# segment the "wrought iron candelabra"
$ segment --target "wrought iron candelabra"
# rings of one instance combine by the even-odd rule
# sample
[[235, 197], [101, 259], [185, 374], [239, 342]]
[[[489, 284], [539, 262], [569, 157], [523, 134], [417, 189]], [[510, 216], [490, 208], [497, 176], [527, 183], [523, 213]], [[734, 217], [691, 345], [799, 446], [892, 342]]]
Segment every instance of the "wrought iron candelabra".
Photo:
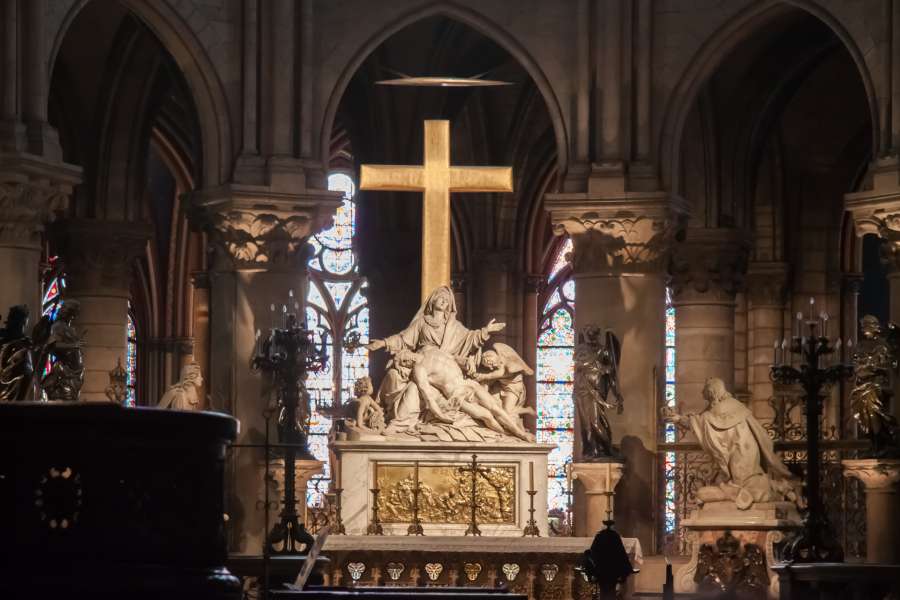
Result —
[[481, 532], [477, 523], [477, 480], [478, 474], [486, 478], [486, 470], [478, 466], [477, 455], [473, 453], [470, 467], [458, 467], [459, 473], [471, 473], [470, 502], [470, 521], [467, 529], [463, 535], [481, 536]]
[[[853, 374], [853, 368], [840, 362], [839, 353], [841, 343], [839, 339], [833, 344], [827, 336], [828, 315], [824, 312], [817, 318], [805, 319], [802, 313], [797, 314], [797, 328], [789, 347], [786, 340], [781, 341], [781, 362], [777, 361], [779, 344], [775, 343], [775, 355], [771, 373], [772, 381], [781, 384], [801, 384], [806, 401], [807, 468], [806, 475], [807, 510], [801, 529], [794, 538], [787, 543], [782, 554], [787, 562], [843, 562], [843, 551], [830, 530], [820, 494], [820, 418], [822, 411], [822, 391], [831, 385]], [[799, 356], [799, 369], [791, 366], [788, 354]], [[830, 355], [838, 351], [838, 359], [828, 366]], [[810, 299], [810, 308], [814, 307], [814, 300]], [[804, 336], [804, 326], [809, 333]]]
[[[306, 554], [315, 541], [298, 518], [296, 491], [296, 459], [314, 460], [307, 443], [309, 422], [309, 397], [304, 383], [308, 373], [324, 369], [327, 359], [327, 339], [323, 338], [321, 345], [315, 343], [312, 331], [299, 324], [294, 313], [289, 313], [283, 308], [282, 328], [272, 327], [268, 336], [263, 341], [258, 331], [252, 366], [254, 370], [261, 371], [271, 376], [277, 389], [279, 446], [283, 449], [284, 461], [284, 481], [281, 513], [278, 521], [267, 535], [266, 548], [269, 554]], [[280, 542], [281, 548], [275, 548]]]

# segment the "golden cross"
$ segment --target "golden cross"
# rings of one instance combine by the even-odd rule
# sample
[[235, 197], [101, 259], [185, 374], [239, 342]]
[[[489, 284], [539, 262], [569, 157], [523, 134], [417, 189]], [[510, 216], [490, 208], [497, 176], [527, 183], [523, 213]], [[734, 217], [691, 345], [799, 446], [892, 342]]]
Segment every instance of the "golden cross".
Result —
[[424, 125], [424, 158], [422, 166], [374, 165], [361, 165], [360, 190], [424, 192], [422, 244], [422, 264], [421, 293], [423, 302], [434, 289], [441, 285], [450, 285], [451, 271], [451, 247], [450, 192], [513, 192], [512, 169], [508, 167], [492, 167], [478, 166], [472, 167], [450, 166], [449, 120], [425, 120]]

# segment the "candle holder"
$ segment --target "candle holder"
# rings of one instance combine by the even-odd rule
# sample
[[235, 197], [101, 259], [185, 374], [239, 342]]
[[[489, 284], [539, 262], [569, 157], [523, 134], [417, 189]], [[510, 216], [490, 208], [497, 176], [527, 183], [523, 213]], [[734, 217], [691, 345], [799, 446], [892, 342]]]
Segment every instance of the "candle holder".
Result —
[[416, 460], [414, 468], [413, 510], [413, 517], [412, 522], [408, 528], [407, 535], [411, 535], [424, 536], [424, 531], [419, 516], [419, 495], [420, 491], [419, 478], [419, 464]]
[[[327, 339], [323, 339], [321, 345], [315, 345], [313, 332], [300, 325], [294, 313], [287, 313], [284, 306], [282, 328], [273, 327], [264, 341], [258, 332], [251, 367], [272, 377], [277, 391], [279, 444], [284, 454], [284, 484], [281, 515], [266, 537], [266, 551], [270, 554], [307, 554], [315, 541], [299, 520], [296, 492], [296, 462], [298, 458], [314, 460], [308, 446], [309, 410], [309, 395], [304, 384], [308, 373], [323, 370], [327, 361]], [[281, 549], [276, 548], [276, 544], [281, 544]], [[290, 296], [292, 302], [293, 296], [292, 290]]]
[[477, 466], [477, 455], [473, 453], [470, 467], [459, 467], [458, 470], [461, 474], [471, 472], [470, 504], [470, 520], [469, 525], [464, 535], [482, 536], [477, 524], [477, 517], [476, 513], [477, 509], [476, 484], [478, 474], [487, 479], [487, 471]]
[[380, 489], [376, 487], [369, 490], [373, 496], [372, 520], [367, 529], [367, 535], [384, 535], [383, 527], [380, 522], [378, 510], [378, 500]]
[[534, 498], [537, 492], [536, 490], [532, 489], [527, 491], [529, 498], [529, 513], [530, 517], [526, 526], [523, 531], [523, 537], [531, 536], [532, 537], [540, 537], [540, 532], [534, 517], [535, 510], [534, 505]]
[[[800, 531], [783, 549], [782, 556], [787, 562], [843, 562], [843, 551], [831, 531], [823, 506], [820, 494], [820, 474], [819, 431], [823, 389], [853, 374], [853, 367], [840, 363], [822, 368], [823, 358], [833, 354], [840, 341], [834, 346], [824, 334], [827, 330], [827, 315], [823, 312], [818, 319], [803, 320], [802, 313], [798, 313], [797, 335], [793, 337], [789, 348], [783, 343], [781, 348], [788, 349], [792, 355], [799, 355], [800, 362], [799, 369], [790, 365], [786, 353], [782, 352], [782, 364], [772, 365], [771, 377], [774, 382], [781, 384], [799, 383], [803, 388], [806, 406], [807, 463], [806, 482], [807, 510]], [[801, 336], [803, 324], [808, 328], [809, 335]], [[816, 334], [820, 327], [823, 335]]]

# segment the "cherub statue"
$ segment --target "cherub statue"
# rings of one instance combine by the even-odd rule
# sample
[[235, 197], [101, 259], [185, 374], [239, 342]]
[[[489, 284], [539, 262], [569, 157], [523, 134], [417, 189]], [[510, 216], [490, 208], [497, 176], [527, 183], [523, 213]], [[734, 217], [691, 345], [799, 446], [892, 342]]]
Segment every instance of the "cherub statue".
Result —
[[516, 418], [522, 414], [534, 414], [533, 408], [525, 407], [526, 391], [523, 374], [529, 376], [534, 374], [533, 370], [526, 364], [513, 348], [503, 343], [494, 343], [492, 349], [486, 350], [481, 354], [480, 369], [473, 377], [480, 383], [487, 384], [490, 393], [499, 397], [504, 410], [510, 415]]
[[890, 411], [890, 405], [894, 393], [892, 387], [893, 380], [896, 375], [900, 358], [900, 330], [893, 324], [888, 324], [886, 332], [877, 318], [871, 315], [866, 315], [859, 321], [863, 338], [852, 356], [855, 369], [854, 374], [854, 385], [850, 393], [850, 399], [852, 412], [862, 431], [872, 441], [872, 453], [878, 457], [895, 456], [900, 455], [900, 432], [896, 418]]
[[73, 323], [80, 313], [80, 303], [76, 300], [64, 300], [58, 311], [56, 319], [51, 325], [48, 317], [43, 317], [34, 328], [33, 337], [38, 356], [37, 365], [44, 365], [50, 356], [55, 358], [51, 368], [42, 377], [40, 384], [49, 401], [77, 401], [84, 381], [83, 335], [78, 332]]
[[[582, 455], [586, 458], [596, 458], [613, 456], [612, 433], [605, 411], [614, 408], [621, 414], [624, 400], [618, 388], [618, 365], [621, 354], [621, 344], [613, 332], [608, 329], [604, 331], [595, 325], [588, 325], [581, 332], [574, 356], [575, 375], [574, 390], [575, 402], [579, 417], [582, 442]], [[614, 394], [614, 404], [607, 401], [610, 393]]]
[[681, 415], [668, 408], [664, 409], [663, 414], [666, 419], [677, 424], [689, 426], [705, 452], [713, 458], [720, 471], [723, 481], [717, 485], [701, 487], [697, 492], [697, 500], [702, 503], [724, 501], [733, 501], [739, 510], [749, 509], [754, 502], [797, 501], [794, 489], [793, 475], [774, 451], [773, 443], [764, 429], [748, 408], [730, 394], [720, 378], [708, 378], [703, 391], [703, 396], [707, 403], [707, 408], [698, 414]]
[[10, 308], [4, 328], [0, 329], [0, 401], [5, 402], [26, 400], [31, 387], [33, 375], [32, 350], [32, 341], [25, 333], [29, 316], [29, 311], [27, 305], [17, 305]]
[[169, 408], [179, 410], [197, 410], [199, 403], [199, 389], [203, 383], [202, 374], [199, 365], [192, 361], [182, 367], [180, 380], [169, 387], [163, 395], [158, 404], [158, 408]]
[[356, 380], [354, 387], [354, 394], [357, 403], [356, 412], [356, 427], [376, 433], [382, 433], [385, 428], [384, 410], [378, 402], [372, 396], [374, 389], [371, 380], [367, 375]]

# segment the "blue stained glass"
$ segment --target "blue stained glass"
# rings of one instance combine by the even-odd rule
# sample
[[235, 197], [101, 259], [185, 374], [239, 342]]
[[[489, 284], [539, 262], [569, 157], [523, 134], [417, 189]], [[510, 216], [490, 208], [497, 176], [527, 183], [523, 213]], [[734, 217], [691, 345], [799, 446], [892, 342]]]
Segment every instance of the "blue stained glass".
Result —
[[568, 263], [566, 257], [568, 253], [572, 252], [573, 246], [571, 238], [566, 238], [565, 242], [558, 249], [552, 265], [551, 266], [548, 281], [553, 279], [556, 275], [566, 267]]
[[560, 290], [557, 286], [553, 291], [545, 304], [545, 311], [549, 310], [553, 308], [562, 302], [562, 298], [561, 295]]
[[352, 282], [339, 281], [341, 282], [329, 281], [324, 282], [324, 286], [334, 302], [334, 306], [338, 309], [340, 309], [345, 297], [352, 286]]
[[574, 324], [572, 314], [564, 308], [560, 308], [551, 315], [546, 329], [541, 332], [538, 341], [538, 346], [574, 346], [575, 337], [574, 330]]
[[[676, 407], [676, 390], [675, 386], [676, 366], [676, 311], [672, 305], [671, 290], [666, 288], [665, 332], [665, 371], [666, 375], [665, 394], [665, 404], [669, 407]], [[666, 452], [664, 459], [664, 482], [663, 519], [666, 534], [674, 534], [677, 528], [677, 494], [675, 485], [676, 469], [676, 456], [674, 452]], [[675, 425], [671, 423], [666, 423], [663, 430], [664, 442], [673, 443], [677, 441], [677, 433]]]
[[356, 230], [355, 182], [346, 173], [332, 173], [328, 178], [328, 190], [343, 192], [344, 200], [336, 212], [333, 226], [310, 239], [314, 251], [313, 258], [309, 261], [311, 282], [307, 298], [306, 314], [308, 327], [317, 331], [318, 341], [327, 331], [329, 341], [327, 348], [328, 364], [324, 370], [310, 375], [306, 383], [310, 396], [310, 448], [316, 458], [327, 462], [325, 473], [314, 477], [308, 484], [307, 501], [310, 505], [321, 505], [324, 493], [328, 491], [331, 476], [327, 446], [327, 435], [332, 425], [331, 419], [316, 412], [316, 403], [323, 407], [352, 400], [352, 388], [355, 380], [368, 374], [368, 351], [362, 346], [350, 351], [344, 347], [344, 343], [357, 335], [361, 345], [369, 342], [369, 313], [364, 295], [355, 288], [365, 289], [366, 283], [358, 275], [357, 257], [353, 249], [353, 240]]
[[573, 358], [575, 341], [574, 317], [575, 282], [560, 275], [567, 272], [566, 254], [572, 251], [572, 239], [567, 239], [559, 247], [553, 260], [547, 280], [553, 288], [544, 306], [544, 311], [539, 320], [540, 326], [536, 360], [537, 400], [536, 437], [538, 442], [549, 443], [555, 446], [548, 456], [548, 506], [551, 511], [566, 511], [569, 506], [569, 483], [566, 477], [566, 465], [572, 461], [574, 442], [574, 404], [572, 395], [574, 370]]
[[[311, 304], [327, 312], [327, 304], [316, 282], [312, 281], [309, 286], [307, 297], [307, 303]], [[307, 312], [312, 309], [307, 308]]]
[[133, 318], [130, 312], [130, 301], [129, 304], [129, 313], [127, 317], [126, 330], [127, 334], [126, 349], [126, 362], [125, 366], [126, 378], [126, 397], [124, 403], [127, 406], [135, 406], [136, 402], [136, 385], [137, 363], [137, 349], [136, 330]]
[[570, 347], [545, 347], [538, 350], [536, 376], [538, 381], [552, 381], [569, 382], [573, 381], [574, 372], [573, 361], [573, 357], [574, 349]]

